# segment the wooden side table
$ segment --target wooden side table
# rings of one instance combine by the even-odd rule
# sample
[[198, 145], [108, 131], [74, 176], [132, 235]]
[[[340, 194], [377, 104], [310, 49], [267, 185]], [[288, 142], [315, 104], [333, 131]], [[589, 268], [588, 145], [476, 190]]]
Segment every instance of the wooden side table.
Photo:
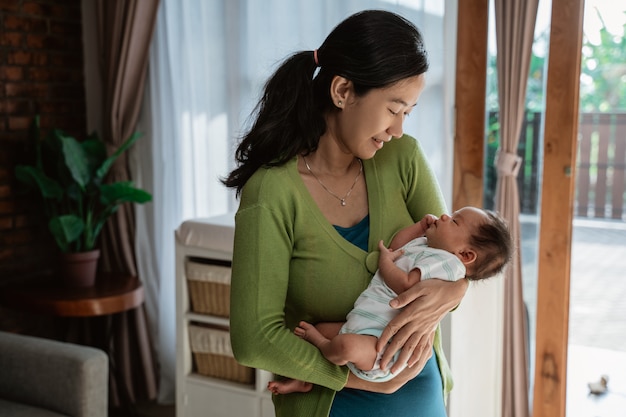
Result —
[[0, 301], [5, 306], [33, 313], [48, 314], [63, 317], [90, 317], [108, 315], [130, 310], [138, 307], [144, 302], [144, 288], [137, 277], [109, 273], [98, 275], [95, 287], [81, 288], [65, 288], [59, 279], [53, 276], [44, 276], [22, 282], [13, 283], [3, 287], [0, 296]]
[[118, 378], [117, 368], [114, 358], [114, 348], [112, 328], [113, 315], [140, 307], [144, 301], [144, 289], [138, 277], [107, 273], [98, 276], [94, 287], [82, 288], [64, 288], [62, 281], [56, 276], [48, 275], [13, 283], [2, 287], [0, 291], [0, 303], [7, 307], [32, 313], [68, 318], [66, 340], [76, 343], [93, 346], [104, 350], [109, 357], [110, 369], [110, 384], [121, 384], [122, 407], [127, 408], [131, 406], [128, 388], [123, 378]]

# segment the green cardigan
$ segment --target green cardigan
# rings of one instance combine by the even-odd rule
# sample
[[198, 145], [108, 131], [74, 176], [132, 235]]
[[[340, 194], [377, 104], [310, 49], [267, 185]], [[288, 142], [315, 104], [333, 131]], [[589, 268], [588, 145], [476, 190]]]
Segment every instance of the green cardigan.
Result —
[[[363, 161], [368, 196], [370, 221], [369, 254], [343, 239], [322, 214], [298, 174], [296, 157], [280, 167], [260, 168], [248, 181], [242, 191], [240, 205], [236, 215], [231, 291], [231, 343], [236, 359], [243, 365], [267, 370], [275, 374], [312, 382], [315, 386], [311, 392], [274, 396], [277, 417], [327, 417], [335, 392], [345, 386], [349, 371], [326, 360], [315, 346], [294, 335], [292, 331], [301, 319], [314, 323], [325, 321], [344, 321], [358, 295], [366, 288], [377, 267], [378, 259], [377, 242], [382, 239], [388, 244], [396, 231], [420, 219], [427, 213], [440, 214], [445, 212], [445, 204], [436, 179], [417, 141], [406, 135], [388, 143], [371, 159]], [[451, 386], [448, 366], [443, 353], [439, 330], [434, 342], [446, 394]]]

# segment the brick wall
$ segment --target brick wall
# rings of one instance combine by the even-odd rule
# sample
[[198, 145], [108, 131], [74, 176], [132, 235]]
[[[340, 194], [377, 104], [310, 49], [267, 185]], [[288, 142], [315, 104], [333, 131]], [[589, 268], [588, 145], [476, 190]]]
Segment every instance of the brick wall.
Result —
[[0, 0], [0, 283], [50, 269], [56, 249], [34, 206], [34, 201], [20, 194], [14, 181], [13, 172], [15, 164], [27, 160], [30, 154], [28, 147], [28, 127], [36, 114], [40, 114], [42, 133], [52, 128], [59, 128], [67, 131], [79, 138], [85, 135], [86, 124], [80, 0]]

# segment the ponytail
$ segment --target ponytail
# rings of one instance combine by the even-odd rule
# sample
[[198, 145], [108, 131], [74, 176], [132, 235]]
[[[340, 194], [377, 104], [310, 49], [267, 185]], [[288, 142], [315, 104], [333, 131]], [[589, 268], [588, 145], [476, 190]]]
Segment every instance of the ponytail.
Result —
[[264, 166], [280, 166], [302, 152], [308, 153], [316, 149], [320, 137], [326, 128], [321, 105], [315, 102], [313, 91], [313, 75], [317, 67], [315, 63], [313, 51], [295, 53], [286, 60], [266, 83], [263, 96], [255, 108], [256, 120], [237, 148], [235, 158], [239, 166], [221, 181], [227, 186], [236, 188], [238, 195], [243, 186], [256, 170]]

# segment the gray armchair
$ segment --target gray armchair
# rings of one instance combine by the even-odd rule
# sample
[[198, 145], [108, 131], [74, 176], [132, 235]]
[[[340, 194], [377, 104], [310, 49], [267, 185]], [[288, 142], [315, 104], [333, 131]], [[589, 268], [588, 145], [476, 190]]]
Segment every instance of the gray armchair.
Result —
[[0, 417], [108, 417], [108, 356], [102, 351], [95, 348], [29, 336], [14, 334], [0, 331]]

